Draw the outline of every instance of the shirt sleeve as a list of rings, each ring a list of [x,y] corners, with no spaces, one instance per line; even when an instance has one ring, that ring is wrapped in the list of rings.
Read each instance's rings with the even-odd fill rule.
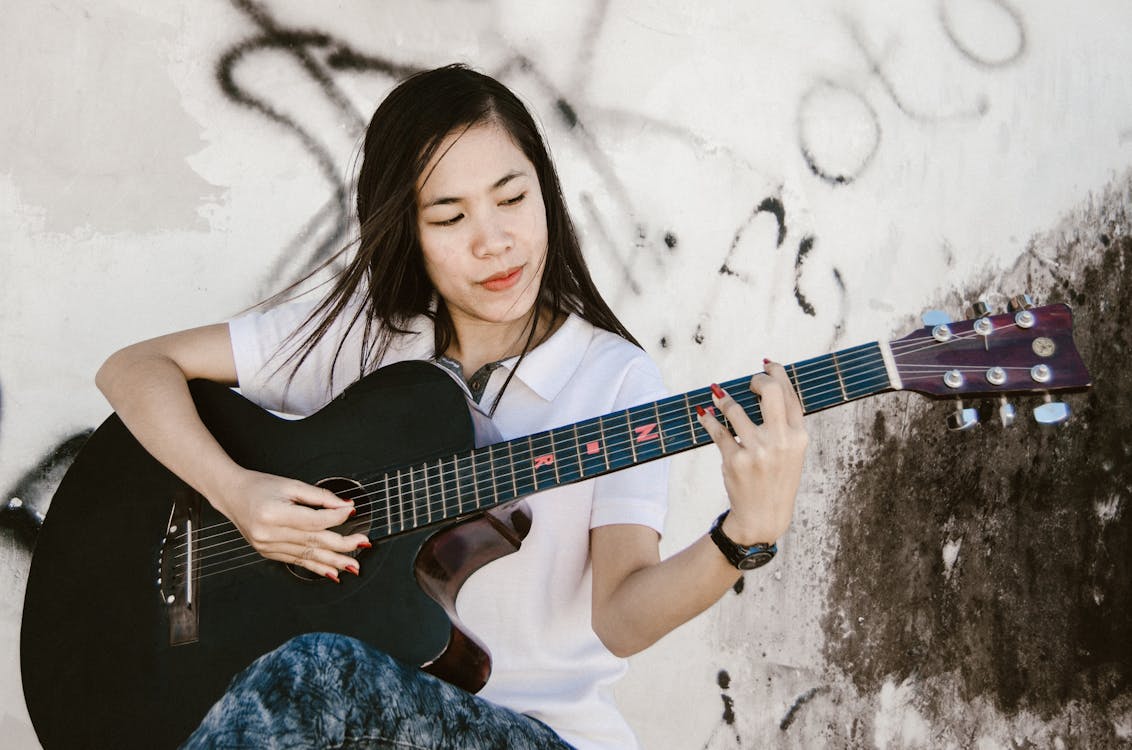
[[[312,413],[326,404],[339,392],[358,378],[361,368],[361,320],[350,330],[347,340],[342,343],[342,335],[355,310],[348,308],[335,321],[297,370],[295,360],[287,361],[310,331],[303,325],[319,303],[319,299],[300,299],[263,311],[252,311],[229,321],[229,330],[240,390],[245,397],[266,409],[300,416]]]
[[[669,459],[659,459],[597,478],[595,482],[594,497],[590,521],[590,528],[615,524],[631,524],[644,525],[662,534],[667,511]],[[613,404],[614,411],[658,400],[668,395],[658,369],[649,357],[642,352],[626,369]]]

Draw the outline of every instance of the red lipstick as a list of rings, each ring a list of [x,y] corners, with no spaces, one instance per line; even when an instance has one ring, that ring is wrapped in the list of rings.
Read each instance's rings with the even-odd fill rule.
[[[523,266],[518,266],[496,274],[480,282],[480,284],[490,291],[502,291],[508,289],[516,284],[522,276]]]

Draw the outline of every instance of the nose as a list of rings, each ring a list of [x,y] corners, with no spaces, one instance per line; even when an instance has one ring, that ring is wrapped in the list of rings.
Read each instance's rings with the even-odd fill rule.
[[[477,222],[473,248],[473,252],[479,257],[489,257],[505,253],[511,248],[513,240],[512,234],[505,218],[497,212],[489,212]]]

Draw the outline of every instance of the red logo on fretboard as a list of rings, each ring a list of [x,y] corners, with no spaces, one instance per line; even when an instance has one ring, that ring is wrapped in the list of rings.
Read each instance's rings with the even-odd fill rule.
[[[596,454],[600,452],[600,441],[591,441],[586,444],[586,453],[590,455]]]
[[[650,423],[634,428],[634,432],[637,434],[636,443],[642,443],[651,440],[658,439],[659,435],[654,433],[656,427],[656,423]]]
[[[554,460],[554,454],[544,454],[546,455],[537,456],[534,461],[534,467],[537,468],[541,466],[548,466],[553,464]]]

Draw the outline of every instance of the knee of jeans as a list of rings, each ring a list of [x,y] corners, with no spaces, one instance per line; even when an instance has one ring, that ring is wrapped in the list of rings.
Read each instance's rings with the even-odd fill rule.
[[[387,654],[351,637],[334,633],[309,633],[294,637],[260,659],[265,669],[276,672],[286,672],[298,677],[314,678],[325,683],[351,682],[356,679],[358,670],[364,670],[370,679],[387,680],[396,680],[404,669],[397,661]]]

